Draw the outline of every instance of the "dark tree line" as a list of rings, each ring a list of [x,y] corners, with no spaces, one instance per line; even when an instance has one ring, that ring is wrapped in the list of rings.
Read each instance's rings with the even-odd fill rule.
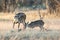
[[[55,13],[59,11],[57,10],[60,10],[59,6],[60,8],[60,1],[58,0],[48,0],[48,3],[50,4],[48,4],[50,12],[51,13]]]
[[[16,0],[0,0],[0,11],[9,12],[12,10],[13,11],[16,6]]]
[[[10,12],[12,10],[13,11],[16,5],[16,0],[6,0],[4,1],[5,5],[5,10],[3,11],[7,11]]]
[[[51,13],[55,13],[59,11],[60,11],[60,0],[0,0],[0,13],[1,11],[6,12],[13,12],[17,6],[21,6],[19,7],[26,6],[30,6],[37,5],[40,4],[38,5],[45,4],[47,1],[47,5],[49,9],[50,14]]]

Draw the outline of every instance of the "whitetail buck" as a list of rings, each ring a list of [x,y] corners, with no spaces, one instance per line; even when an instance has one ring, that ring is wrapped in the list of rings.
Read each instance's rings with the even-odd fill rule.
[[[45,24],[43,20],[42,21],[43,17],[41,17],[41,14],[39,10],[38,9],[39,14],[38,12],[40,19],[35,21],[34,21],[30,23],[28,22],[26,23],[26,27],[32,28],[37,27],[38,27],[42,30],[48,30],[44,28],[44,24]]]
[[[19,13],[14,16],[14,23],[13,23],[13,29],[16,23],[17,24],[18,23],[18,30],[19,30],[20,23],[23,23],[23,25],[25,26],[25,19],[26,19],[26,15],[24,13]],[[24,27],[25,28],[25,27]]]
[[[43,18],[46,14],[47,16],[48,10],[46,9],[44,10],[38,9],[38,14],[40,18],[40,19],[32,22],[28,24],[28,22],[26,25],[31,28],[38,27],[42,30],[48,30],[44,28],[45,21],[44,23]]]
[[[26,27],[32,28],[37,27],[38,27],[42,30],[47,30],[43,27],[44,25],[44,21],[42,20],[38,20],[34,21],[30,23],[26,23]]]

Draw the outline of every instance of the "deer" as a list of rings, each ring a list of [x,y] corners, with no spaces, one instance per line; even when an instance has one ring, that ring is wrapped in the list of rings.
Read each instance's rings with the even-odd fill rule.
[[[43,18],[43,16],[42,18],[39,10],[38,9],[39,13],[38,12],[40,19],[35,21],[29,22],[31,23],[27,22],[26,24],[26,28],[27,27],[31,28],[38,27],[42,30],[48,30],[44,28],[45,21],[44,23]]]
[[[18,24],[18,31],[19,29],[20,24],[21,22],[24,26],[24,30],[25,28],[25,26],[26,14],[22,12],[21,13],[17,13],[14,17],[13,28],[14,29],[15,24],[19,23]]]
[[[46,31],[48,30],[44,28],[44,24],[46,23],[42,20],[42,17],[41,19],[30,22],[25,23],[25,26],[29,28],[33,28],[32,29],[36,27],[39,27],[42,31],[46,30]]]
[[[28,21],[26,25],[28,25],[26,26],[30,28],[39,27],[42,31],[44,29],[43,25],[44,27],[44,21],[42,20],[37,20],[30,23]]]

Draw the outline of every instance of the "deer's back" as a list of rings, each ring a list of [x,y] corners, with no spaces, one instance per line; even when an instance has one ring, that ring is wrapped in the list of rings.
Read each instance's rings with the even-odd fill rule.
[[[42,20],[36,20],[38,21],[31,22],[28,26],[28,27],[32,27],[33,28],[39,26],[39,27],[44,25],[44,21]]]
[[[23,13],[20,13],[16,14],[14,18],[16,22],[17,20],[18,22],[26,19],[26,15]]]

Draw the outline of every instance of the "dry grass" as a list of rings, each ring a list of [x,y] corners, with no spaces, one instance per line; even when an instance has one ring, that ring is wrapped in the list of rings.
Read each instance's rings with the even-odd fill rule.
[[[27,16],[26,21],[32,21],[40,19],[38,12],[39,11],[24,11],[24,12],[26,15]],[[6,19],[9,20],[14,20],[14,18],[15,14],[13,13],[2,13],[4,12],[0,13],[0,20]],[[45,19],[59,19],[60,17],[60,16],[56,16],[56,14],[51,14],[51,15],[47,13],[48,14],[42,13],[41,14],[44,18]],[[16,13],[18,13],[17,11]]]
[[[0,19],[1,21],[0,21],[0,40],[60,40],[60,35],[59,35],[60,34],[60,31],[55,31],[57,29],[57,30],[60,30],[60,19],[59,19],[60,17],[57,16],[53,14],[51,15],[49,13],[48,15],[44,16],[45,27],[50,30],[50,31],[40,31],[40,30],[35,30],[35,29],[27,29],[23,31],[18,32],[16,29],[17,29],[17,25],[15,26],[15,30],[12,30],[12,25],[14,25],[12,24],[13,22],[12,22],[14,20],[14,16],[15,14],[12,14],[10,13],[8,14],[8,13],[5,13],[5,14],[4,13],[0,13]],[[41,18],[38,16],[38,12],[37,11],[28,11],[28,12],[24,12],[26,15],[27,16],[26,22],[30,21],[31,22],[31,21],[39,20]],[[10,20],[10,21],[7,21],[7,20]],[[51,31],[51,30],[54,30],[54,31]],[[4,20],[6,20],[5,22]],[[43,15],[43,14],[42,14]],[[2,20],[3,20],[3,21]],[[11,21],[12,20],[12,21]]]
[[[29,29],[31,30],[27,29],[24,31],[17,32],[13,30],[8,32],[4,35],[1,35],[0,40],[60,40],[60,34],[59,36],[60,32],[60,31],[41,31],[33,30]],[[56,34],[57,34],[57,35],[56,36]]]

